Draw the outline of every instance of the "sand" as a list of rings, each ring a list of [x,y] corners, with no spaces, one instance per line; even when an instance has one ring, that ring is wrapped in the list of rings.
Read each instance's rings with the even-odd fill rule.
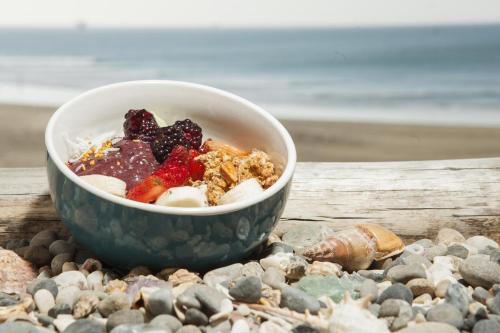
[[[500,156],[500,128],[454,127],[388,124],[381,124],[282,120],[283,124],[288,128],[296,144],[300,161],[378,161],[471,158]],[[44,142],[44,129],[55,108],[11,105],[0,105],[0,167],[25,167],[44,166],[46,157]]]

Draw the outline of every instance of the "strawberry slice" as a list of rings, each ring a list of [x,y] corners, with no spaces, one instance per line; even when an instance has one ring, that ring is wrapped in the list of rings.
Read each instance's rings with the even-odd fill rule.
[[[203,163],[195,160],[195,157],[199,156],[201,154],[197,151],[192,149],[189,152],[190,159],[189,162],[189,171],[191,178],[193,181],[202,180],[205,172],[205,167]]]
[[[164,181],[159,177],[151,175],[146,178],[141,182],[129,190],[127,194],[127,198],[136,201],[148,203],[155,201],[158,197],[168,189],[165,185]]]

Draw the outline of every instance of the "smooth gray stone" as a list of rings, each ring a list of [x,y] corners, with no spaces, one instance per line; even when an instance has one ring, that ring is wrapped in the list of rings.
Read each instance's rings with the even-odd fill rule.
[[[469,257],[463,261],[459,268],[460,273],[464,279],[468,283],[474,287],[480,286],[488,289],[492,287],[495,283],[500,283],[500,265],[491,262],[486,255],[474,255]]]
[[[463,317],[459,310],[453,306],[447,303],[443,303],[435,306],[428,311],[426,317],[427,321],[437,322],[441,322],[449,324],[457,328],[457,329],[461,329],[464,323]]]
[[[386,278],[393,282],[397,282],[406,283],[411,280],[418,278],[426,278],[426,274],[425,270],[422,266],[418,265],[399,265],[391,268],[387,271]]]
[[[304,313],[306,309],[311,313],[314,314],[318,312],[320,308],[320,304],[318,300],[314,297],[306,293],[301,290],[287,286],[283,286],[281,290],[281,298],[280,307],[286,307],[292,310],[297,312]]]
[[[261,281],[258,277],[254,276],[250,276],[241,278],[236,282],[235,286],[229,289],[229,294],[234,298],[239,301],[249,303],[254,303],[258,301],[261,297],[261,290],[262,286]]]
[[[462,285],[458,283],[454,283],[449,286],[446,292],[445,301],[450,304],[459,310],[464,317],[468,313],[469,299],[468,293],[466,288]]]
[[[147,302],[146,307],[151,314],[155,316],[162,314],[171,314],[173,307],[173,296],[171,290],[167,288],[161,288],[150,295]]]
[[[185,313],[185,318],[184,323],[187,324],[198,326],[204,326],[208,324],[208,318],[204,313],[199,310],[194,308],[189,308]]]
[[[396,283],[384,290],[379,296],[377,303],[382,304],[385,300],[390,299],[400,299],[405,301],[410,304],[412,304],[413,299],[413,295],[410,289],[404,285],[400,283]]]
[[[93,320],[89,319],[82,319],[74,322],[67,327],[64,331],[64,333],[104,333],[105,331],[104,326],[103,326],[99,323]]]
[[[495,297],[491,298],[489,298],[486,302],[486,304],[491,313],[498,315],[500,315],[500,294],[497,294]]]
[[[500,332],[500,323],[499,323],[495,320],[488,319],[485,319],[478,321],[474,326],[472,333],[496,333]]]
[[[45,289],[52,293],[53,296],[56,297],[58,293],[58,288],[56,283],[51,279],[35,279],[28,284],[26,288],[27,293],[28,293],[33,296],[37,291],[41,289]]]
[[[161,327],[166,327],[168,328],[174,333],[182,327],[182,323],[175,317],[171,315],[166,314],[160,315],[159,315],[152,319],[149,325]]]
[[[125,324],[140,324],[144,323],[144,317],[141,311],[137,310],[120,310],[113,313],[109,316],[107,321],[106,326],[107,331],[111,331],[114,328],[120,325]]]

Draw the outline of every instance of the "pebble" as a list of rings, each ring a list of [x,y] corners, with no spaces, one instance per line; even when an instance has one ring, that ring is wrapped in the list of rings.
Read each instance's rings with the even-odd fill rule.
[[[208,323],[208,318],[204,313],[199,310],[194,308],[189,308],[185,313],[185,318],[184,323],[189,325],[202,326],[207,325]]]
[[[446,292],[451,283],[449,280],[442,280],[436,285],[435,290],[434,292],[436,297],[443,298],[446,296]]]
[[[393,267],[388,270],[386,277],[393,282],[397,282],[406,283],[410,280],[418,278],[426,278],[426,274],[425,270],[422,266],[416,265],[399,265]]]
[[[361,285],[359,290],[361,298],[362,297],[368,297],[369,301],[373,301],[377,300],[378,296],[378,289],[377,285],[374,280],[366,279]]]
[[[53,318],[57,318],[58,315],[65,314],[71,314],[72,312],[72,308],[69,304],[63,303],[59,304],[56,304],[48,311],[48,315],[52,317]]]
[[[450,256],[455,256],[459,258],[465,259],[467,258],[469,254],[469,250],[464,246],[460,244],[453,244],[447,247],[447,255]]]
[[[433,322],[441,322],[449,324],[459,329],[463,326],[464,323],[462,315],[458,309],[451,305],[446,303],[442,303],[437,305],[433,307],[427,312],[426,319]]]
[[[286,286],[281,287],[281,298],[280,307],[287,307],[292,310],[297,312],[304,313],[306,309],[310,311],[309,312],[314,314],[318,312],[320,308],[320,304],[317,299],[298,289],[292,287]]]
[[[326,276],[333,275],[340,276],[341,274],[341,267],[339,264],[328,262],[314,261],[313,263],[308,265],[306,271],[306,275],[321,275]],[[365,271],[368,272],[370,271]]]
[[[467,314],[469,305],[469,298],[467,290],[464,286],[458,283],[454,283],[449,286],[446,292],[445,301],[450,304],[459,310],[464,316]]]
[[[395,299],[386,299],[380,306],[380,308],[378,314],[379,317],[397,317],[399,314],[400,309],[402,301],[408,305],[409,304],[401,300]]]
[[[434,245],[434,243],[433,241],[429,239],[424,238],[416,241],[414,244],[422,245],[424,248],[428,248]]]
[[[183,326],[181,322],[175,317],[171,315],[165,314],[161,315],[159,315],[152,319],[150,323],[151,326],[166,327],[167,327],[174,333],[180,329]]]
[[[24,255],[24,258],[37,266],[43,266],[48,265],[51,261],[51,256],[48,249],[46,247],[42,246],[30,246],[26,251]]]
[[[201,304],[198,300],[194,295],[195,294],[191,295],[184,293],[180,295],[176,298],[177,305],[178,304],[185,307],[186,308],[195,308],[199,309],[201,308]]]
[[[60,254],[64,253],[68,253],[72,255],[75,253],[75,245],[68,242],[64,240],[56,240],[50,244],[49,249],[49,253],[54,257]]]
[[[49,230],[45,230],[41,231],[35,235],[33,237],[30,241],[29,246],[31,247],[40,246],[45,247],[47,250],[51,244],[57,239],[57,235],[53,230],[47,229]]]
[[[246,320],[244,319],[239,319],[234,322],[232,327],[231,329],[231,333],[250,333],[250,328]]]
[[[61,273],[62,271],[62,267],[65,262],[70,262],[74,256],[70,253],[62,253],[57,255],[52,259],[51,264],[51,270],[53,275],[57,275]]]
[[[147,302],[145,302],[146,309],[154,316],[165,314],[171,314],[173,307],[173,296],[171,290],[167,288],[160,288],[149,295]]]
[[[414,254],[411,254],[406,256],[402,259],[403,263],[410,266],[415,265],[421,266],[427,268],[431,266],[432,262],[425,257],[426,256]]]
[[[277,324],[272,321],[268,320],[261,324],[259,328],[259,333],[287,333],[287,329],[286,331],[284,328]]]
[[[75,320],[72,315],[68,314],[67,315],[63,314],[59,315],[58,315],[56,319],[53,322],[54,326],[61,332],[65,331],[66,328],[74,322],[75,322]]]
[[[432,297],[430,294],[424,293],[426,294],[422,294],[414,299],[413,302],[413,304],[419,304],[426,305],[432,302]]]
[[[399,300],[400,304],[400,307],[398,315],[392,323],[390,327],[391,332],[392,331],[397,331],[407,326],[408,322],[412,319],[413,315],[412,307],[407,303],[403,301]]]
[[[373,303],[369,305],[368,310],[376,317],[380,316],[379,315],[380,305],[376,303]]]
[[[491,239],[480,235],[476,236],[472,236],[466,240],[466,244],[475,248],[480,252],[485,251],[488,246],[490,247],[497,248],[499,247],[498,243]]]
[[[86,277],[87,281],[88,288],[91,290],[99,290],[97,291],[103,290],[103,281],[104,275],[102,271],[96,270],[98,271],[94,271],[91,273]]]
[[[124,324],[140,324],[144,323],[144,316],[142,312],[138,310],[120,310],[111,314],[108,318],[106,325],[106,329],[108,332],[117,326]]]
[[[107,317],[111,314],[117,311],[122,310],[126,310],[130,308],[130,302],[126,294],[122,292],[114,292],[109,295],[98,303],[97,308],[99,312],[103,317]]]
[[[275,267],[268,267],[270,268],[266,269],[262,275],[262,281],[266,284],[272,288],[276,289],[280,289],[280,288],[285,282],[285,276],[283,272]]]
[[[415,325],[409,326],[399,331],[398,333],[454,333],[459,333],[459,331],[454,327],[450,325],[445,323],[433,322],[425,322],[423,323],[419,323]]]
[[[78,287],[74,286],[69,286],[60,289],[58,294],[56,298],[56,304],[67,304],[73,308],[73,305],[81,291]]]
[[[293,247],[285,243],[281,242],[273,242],[268,248],[268,254],[285,253],[292,253],[293,255]]]
[[[73,312],[74,318],[78,319],[87,317],[90,314],[95,311],[97,306],[99,302],[99,298],[96,294],[92,293],[81,293],[73,307]]]
[[[382,282],[384,278],[384,271],[382,270],[359,270],[357,273],[361,276],[367,279],[370,279],[376,282]],[[339,275],[341,274],[336,274]]]
[[[212,270],[208,272],[204,275],[203,280],[208,286],[214,287],[218,284],[228,281],[234,280],[242,275],[243,264],[239,263],[238,263]]]
[[[63,288],[69,286],[74,286],[80,289],[87,289],[87,281],[85,275],[78,271],[67,271],[69,272],[64,272],[52,278],[53,280],[59,288]]]
[[[206,311],[207,314],[210,315],[221,312],[221,308],[223,300],[228,298],[219,291],[213,288],[203,285],[196,285],[195,296]]]
[[[39,313],[41,314],[37,314],[36,316],[39,322],[44,326],[54,325],[53,324],[54,318],[48,315]]]
[[[55,306],[55,302],[53,294],[49,291],[45,289],[40,289],[34,294],[33,298],[36,305],[40,313],[45,314],[47,314],[50,309]]]
[[[490,312],[497,315],[500,315],[500,294],[498,294],[494,297],[490,298],[486,300],[486,304]]]
[[[410,304],[412,304],[413,298],[413,297],[412,293],[410,289],[404,285],[400,283],[396,283],[386,289],[380,294],[378,300],[376,301],[380,304],[382,304],[385,300],[390,299],[400,299],[405,301]]]
[[[79,270],[75,262],[65,262],[62,267],[62,272],[73,271]]]
[[[425,278],[417,278],[411,280],[406,283],[406,285],[411,291],[414,297],[417,297],[423,294],[430,294],[430,295],[434,294],[434,289],[435,289],[433,285],[430,281]]]
[[[81,319],[83,320],[78,320],[69,325],[64,331],[64,333],[104,333],[105,331],[103,326],[99,323],[93,320],[89,319]]]
[[[498,321],[490,319],[482,319],[484,320],[479,320],[474,326],[472,332],[473,333],[496,333],[500,332],[500,324]]]
[[[426,250],[424,254],[427,259],[431,261],[433,261],[436,256],[445,256],[448,250],[447,246],[441,245],[435,245],[437,246],[433,246],[427,249]]]
[[[435,242],[437,244],[441,244],[447,246],[451,245],[454,243],[460,243],[465,242],[465,238],[464,237],[461,233],[456,230],[448,228],[444,228],[440,229],[436,237]]]
[[[98,260],[93,258],[87,258],[82,264],[80,268],[83,270],[87,271],[90,273],[94,272],[95,271],[102,271],[103,265],[102,267],[102,263]],[[149,274],[145,274],[143,275],[147,275]]]
[[[14,305],[20,303],[20,299],[18,295],[10,295],[6,293],[2,292],[0,292],[0,307]]]
[[[235,286],[229,289],[229,294],[238,301],[249,303],[256,303],[260,299],[261,295],[261,287],[262,289],[261,281],[258,277],[254,276],[249,276],[241,278],[236,282]]]
[[[3,333],[42,333],[41,328],[36,327],[29,323],[20,321],[15,321],[17,322],[12,322],[0,324],[0,332]],[[43,331],[43,333],[47,332]]]
[[[197,326],[191,325],[187,325],[182,327],[175,333],[202,333],[202,332]]]
[[[261,267],[259,263],[255,261],[250,261],[252,262],[249,262],[244,265],[243,266],[241,270],[241,275],[244,277],[250,276],[254,276],[260,278],[264,272],[263,268]]]
[[[473,292],[472,294],[472,298],[477,301],[483,304],[485,304],[487,299],[493,297],[489,292],[489,291],[485,289],[482,287],[476,287]]]
[[[292,256],[291,258],[290,256],[290,261],[286,267],[285,271],[285,275],[288,279],[293,280],[298,280],[306,274],[306,270],[308,266],[308,264],[306,260],[302,257],[298,256]]]
[[[56,297],[58,293],[58,288],[55,282],[51,279],[35,279],[28,284],[26,288],[27,293],[28,293],[33,296],[38,290],[45,289],[51,292],[54,297]]]
[[[500,265],[492,263],[487,256],[483,255],[475,255],[467,258],[460,267],[460,273],[467,283],[468,283],[474,287],[480,286],[488,289],[492,287],[495,283],[500,283]]]
[[[417,243],[413,243],[405,247],[404,251],[413,254],[420,255],[424,255],[425,249],[426,248],[422,245]]]
[[[270,267],[274,267],[280,270],[285,271],[291,262],[293,255],[294,254],[288,253],[278,253],[271,255],[259,260],[260,265],[266,270]]]

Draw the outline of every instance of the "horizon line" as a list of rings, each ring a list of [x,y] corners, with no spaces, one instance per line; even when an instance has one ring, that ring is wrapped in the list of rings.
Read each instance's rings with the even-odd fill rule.
[[[68,30],[83,30],[130,29],[144,30],[151,29],[226,29],[236,29],[326,29],[330,28],[334,29],[351,28],[407,28],[444,27],[473,26],[485,26],[500,25],[500,21],[455,22],[436,22],[432,23],[428,22],[422,23],[391,23],[385,24],[373,23],[351,24],[345,24],[305,25],[218,25],[162,25],[92,25],[83,21],[68,25],[0,25],[0,29],[34,29],[49,30],[53,29]]]

